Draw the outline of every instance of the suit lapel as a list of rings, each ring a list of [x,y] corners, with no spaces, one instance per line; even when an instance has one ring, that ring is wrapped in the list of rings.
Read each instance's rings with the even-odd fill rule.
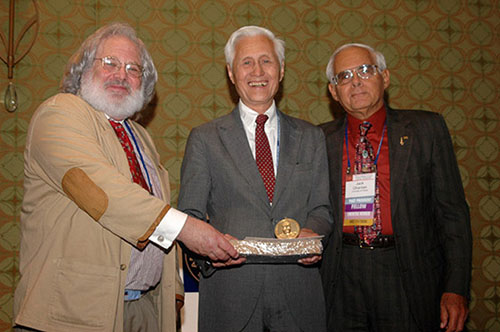
[[[279,157],[278,168],[273,203],[274,207],[279,200],[281,195],[284,191],[293,175],[294,167],[299,159],[298,157],[302,135],[302,131],[292,122],[288,116],[278,110],[277,111],[279,118]]]
[[[388,107],[387,112],[387,124],[389,148],[390,171],[391,209],[391,217],[394,224],[397,220],[395,213],[399,200],[396,198],[401,197],[401,192],[406,174],[407,167],[409,162],[413,144],[412,139],[416,136],[413,135],[409,120],[404,117],[404,112],[396,112]]]
[[[248,186],[253,189],[253,191],[268,207],[269,204],[265,187],[259,172],[254,158],[250,149],[237,106],[231,113],[217,124],[217,131],[222,142],[229,154],[235,166],[239,171],[242,177]]]

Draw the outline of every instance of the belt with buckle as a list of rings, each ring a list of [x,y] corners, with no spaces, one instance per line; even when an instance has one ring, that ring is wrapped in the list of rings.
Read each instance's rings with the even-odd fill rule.
[[[395,240],[393,235],[379,235],[369,244],[368,244],[356,234],[350,233],[343,233],[342,238],[343,244],[355,246],[359,246],[361,248],[371,249],[380,248],[387,248],[395,246]]]
[[[148,291],[138,290],[136,290],[126,289],[124,295],[124,300],[127,301],[131,301],[136,300],[141,298],[143,294],[144,294]]]

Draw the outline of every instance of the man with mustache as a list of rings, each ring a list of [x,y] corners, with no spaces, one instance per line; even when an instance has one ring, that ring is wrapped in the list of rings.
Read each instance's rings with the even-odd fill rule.
[[[326,138],[330,173],[330,196],[334,217],[334,228],[325,251],[321,268],[327,305],[328,331],[351,332],[407,332],[462,331],[468,311],[467,306],[470,285],[472,244],[469,213],[451,140],[444,119],[436,113],[412,110],[394,110],[384,103],[384,90],[389,86],[390,76],[383,54],[364,44],[347,44],[338,48],[331,57],[326,70],[331,95],[345,109],[345,115],[323,126]]]
[[[299,237],[329,234],[331,221],[328,199],[328,173],[324,137],[321,130],[309,123],[289,116],[278,110],[274,99],[284,75],[284,43],[269,30],[254,26],[247,26],[239,29],[230,36],[225,48],[225,54],[228,74],[240,98],[237,107],[229,114],[193,129],[188,139],[181,172],[181,185],[178,208],[198,218],[208,218],[210,224],[220,231],[241,239],[248,237],[274,238],[274,227],[283,218],[294,218],[301,226]],[[246,263],[230,268],[219,268],[220,264],[213,262],[200,281],[199,316],[199,332],[231,331],[316,332],[325,331],[324,301],[317,265],[321,256],[317,255],[289,264],[252,264]]]
[[[217,262],[238,258],[237,252],[225,237],[211,226],[170,207],[168,174],[161,164],[159,156],[147,131],[132,119],[149,103],[154,94],[157,72],[148,51],[131,26],[119,22],[103,27],[87,38],[70,60],[62,82],[62,92],[46,100],[34,114],[28,131],[25,154],[24,196],[21,214],[20,278],[14,301],[14,319],[18,331],[174,331],[176,327],[176,314],[182,302],[182,288],[178,276],[174,240],[182,241],[188,248]]]

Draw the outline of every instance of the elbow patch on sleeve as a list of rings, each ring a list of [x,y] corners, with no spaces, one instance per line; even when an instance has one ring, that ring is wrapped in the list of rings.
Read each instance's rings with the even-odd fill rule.
[[[136,245],[138,249],[143,249],[149,242],[149,237],[151,236],[170,208],[170,205],[166,205],[161,211],[160,213],[154,222],[145,234],[138,240],[137,245]]]
[[[66,172],[62,180],[62,189],[68,196],[72,200],[76,203],[78,207],[88,213],[91,217],[97,221],[100,219],[105,212],[108,206],[108,198],[105,192],[91,180],[83,170],[79,168],[72,168]]]

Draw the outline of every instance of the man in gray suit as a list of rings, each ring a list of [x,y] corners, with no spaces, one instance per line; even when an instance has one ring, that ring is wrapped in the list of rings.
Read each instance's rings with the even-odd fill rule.
[[[277,109],[274,99],[284,74],[284,42],[276,38],[272,32],[261,27],[247,26],[234,32],[226,44],[225,51],[228,74],[240,97],[238,105],[231,113],[192,130],[187,143],[181,174],[181,188],[179,198],[179,209],[199,218],[209,219],[210,224],[220,231],[240,239],[248,236],[269,238],[274,237],[273,230],[277,222],[286,217],[296,219],[301,227],[300,237],[329,234],[331,222],[328,198],[328,172],[324,136],[320,129],[304,121],[288,116]],[[212,261],[212,275],[206,271],[200,281],[199,332],[264,331],[298,332],[302,331],[319,332],[326,331],[324,301],[318,268],[314,265],[321,257],[315,256],[303,259],[293,264],[250,264],[246,263],[230,268],[219,268],[223,265]],[[259,171],[260,138],[256,131],[256,120],[267,115],[264,128],[272,157],[270,171]],[[269,175],[275,183],[269,186]]]
[[[471,272],[471,252],[472,244],[469,213],[451,140],[444,119],[437,113],[413,110],[395,110],[384,104],[384,90],[389,86],[390,76],[383,55],[367,45],[359,44],[347,44],[337,49],[333,54],[327,67],[327,75],[330,81],[329,87],[332,97],[342,105],[347,114],[323,126],[326,137],[330,172],[331,202],[334,213],[334,227],[321,266],[328,312],[328,331],[351,332],[393,331],[426,332],[442,330],[447,332],[462,331],[468,311],[467,302]],[[372,186],[371,194],[367,190],[360,195],[352,188],[358,176],[357,188]],[[372,204],[355,204],[361,198],[371,198]]]

